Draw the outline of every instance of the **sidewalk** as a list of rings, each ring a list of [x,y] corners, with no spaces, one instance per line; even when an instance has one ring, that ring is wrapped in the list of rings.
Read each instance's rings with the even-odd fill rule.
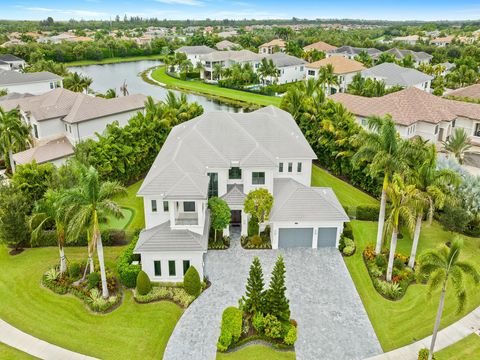
[[[0,319],[0,342],[22,351],[38,358],[49,360],[63,360],[67,359],[72,360],[95,360],[95,358],[70,351],[36,338],[21,331]]]
[[[456,322],[440,331],[437,336],[435,347],[435,352],[447,347],[459,341],[474,332],[480,330],[480,307],[477,307],[475,310]],[[431,336],[430,336],[421,340],[411,344],[374,357],[369,358],[369,360],[395,360],[399,359],[406,360],[417,360],[418,356],[418,351],[423,348],[430,348]],[[432,324],[432,331],[433,329],[433,322]]]

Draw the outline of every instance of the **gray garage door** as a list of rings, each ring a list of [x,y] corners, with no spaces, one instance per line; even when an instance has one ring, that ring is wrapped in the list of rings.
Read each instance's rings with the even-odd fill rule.
[[[336,240],[337,228],[318,228],[318,233],[317,246],[318,248],[325,247],[335,247],[336,243]]]
[[[284,228],[279,230],[279,243],[278,248],[289,248],[304,247],[311,248],[312,246],[313,228]]]

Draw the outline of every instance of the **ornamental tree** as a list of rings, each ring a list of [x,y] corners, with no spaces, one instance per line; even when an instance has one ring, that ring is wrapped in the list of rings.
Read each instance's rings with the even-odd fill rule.
[[[244,211],[249,214],[260,222],[267,221],[273,204],[273,196],[269,193],[267,189],[259,188],[248,193],[245,199],[244,206]]]
[[[272,272],[272,276],[270,281],[269,288],[266,293],[265,298],[266,303],[265,306],[265,312],[275,316],[279,319],[287,322],[290,318],[289,300],[286,298],[285,291],[286,293],[285,278],[285,264],[282,256],[279,256]]]
[[[221,230],[227,227],[231,220],[231,213],[230,209],[228,205],[224,200],[217,197],[213,197],[209,199],[208,204],[210,211],[211,221],[211,225],[214,230],[214,237],[215,243],[217,240],[217,231]]]
[[[242,298],[244,305],[244,311],[253,314],[263,310],[263,306],[264,288],[264,284],[263,273],[260,261],[258,257],[254,257],[253,261],[250,267],[249,276],[246,287],[246,295]]]

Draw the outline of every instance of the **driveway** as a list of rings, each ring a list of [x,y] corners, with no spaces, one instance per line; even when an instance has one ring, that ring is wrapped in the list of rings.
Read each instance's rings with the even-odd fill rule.
[[[298,321],[298,339],[295,346],[297,359],[303,360],[318,359],[362,359],[382,353],[381,348],[362,303],[339,252],[334,249],[320,249],[245,250],[240,247],[238,235],[233,235],[230,249],[226,250],[208,251],[205,260],[205,274],[213,284],[184,313],[169,340],[164,356],[166,360],[194,359],[203,360],[211,360],[216,358],[216,345],[220,330],[221,315],[226,306],[238,306],[238,299],[245,293],[245,285],[250,265],[254,256],[258,256],[261,261],[267,286],[277,256],[283,254],[286,265],[286,276],[287,296],[290,300],[291,317]]]

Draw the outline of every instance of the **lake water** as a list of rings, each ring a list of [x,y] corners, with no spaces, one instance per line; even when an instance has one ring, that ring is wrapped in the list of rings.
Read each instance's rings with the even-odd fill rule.
[[[161,61],[151,60],[145,60],[141,61],[98,65],[92,65],[73,67],[68,68],[71,70],[87,76],[93,79],[91,89],[98,92],[105,93],[108,89],[113,88],[120,94],[120,87],[125,81],[130,94],[139,93],[151,96],[155,99],[159,100],[163,100],[168,90],[160,86],[154,85],[147,83],[139,76],[141,72],[153,66],[160,65]],[[191,102],[195,101],[204,107],[205,111],[219,111],[242,112],[242,109],[227,105],[202,96],[186,93],[187,98]],[[180,92],[171,90],[177,94]]]

